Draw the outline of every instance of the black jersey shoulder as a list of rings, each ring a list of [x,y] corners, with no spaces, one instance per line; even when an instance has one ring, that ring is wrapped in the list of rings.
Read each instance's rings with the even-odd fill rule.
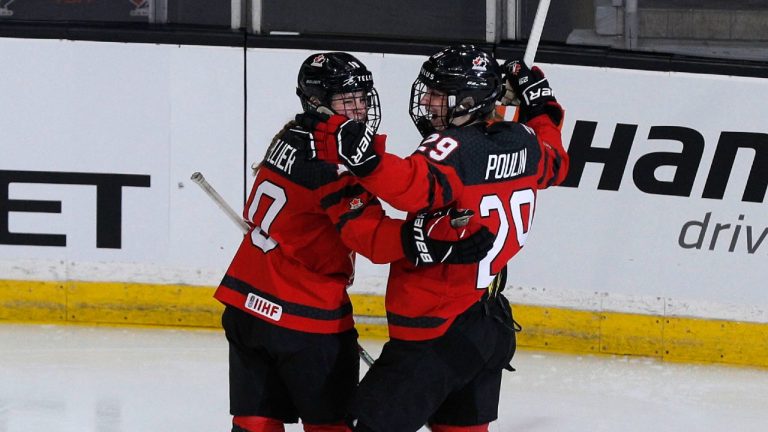
[[[268,149],[263,160],[263,166],[273,171],[291,181],[303,187],[313,190],[339,179],[338,165],[325,162],[315,159],[310,160],[311,149],[310,145],[312,137],[310,133],[298,127],[293,127],[282,132]]]
[[[535,134],[532,129],[522,124],[513,122],[498,122],[490,125],[479,123],[465,127],[449,129],[443,132],[440,136],[453,140],[457,143],[457,148],[444,159],[437,162],[453,166],[466,185],[503,181],[525,176],[535,175],[542,154]]]

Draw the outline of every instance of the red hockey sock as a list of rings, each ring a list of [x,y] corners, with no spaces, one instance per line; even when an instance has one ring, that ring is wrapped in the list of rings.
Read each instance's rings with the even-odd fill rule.
[[[233,416],[233,428],[232,432],[285,432],[283,422],[275,419],[265,417],[253,416]]]

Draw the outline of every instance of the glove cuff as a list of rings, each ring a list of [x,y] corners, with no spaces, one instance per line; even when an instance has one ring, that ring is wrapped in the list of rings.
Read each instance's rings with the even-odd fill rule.
[[[520,108],[519,121],[525,123],[532,119],[541,115],[547,115],[556,126],[560,128],[564,112],[560,104],[554,99],[543,104],[532,106],[527,106],[521,105]]]
[[[424,256],[428,257],[428,262],[433,261],[428,251],[426,240],[426,234],[424,230],[424,226],[426,218],[426,213],[420,213],[415,216],[415,218],[404,223],[401,228],[401,241],[405,258],[413,265],[418,265],[424,262],[423,259]]]

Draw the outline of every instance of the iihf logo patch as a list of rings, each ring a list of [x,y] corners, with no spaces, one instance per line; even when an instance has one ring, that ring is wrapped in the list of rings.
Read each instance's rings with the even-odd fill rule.
[[[488,60],[484,58],[481,56],[477,56],[473,61],[473,69],[478,70],[486,70],[486,65],[487,67]]]
[[[355,210],[363,206],[363,201],[359,198],[355,198],[351,200],[349,204],[351,210]]]
[[[252,293],[249,293],[246,299],[244,306],[248,309],[260,315],[275,321],[279,321],[282,315],[282,307],[279,305]]]

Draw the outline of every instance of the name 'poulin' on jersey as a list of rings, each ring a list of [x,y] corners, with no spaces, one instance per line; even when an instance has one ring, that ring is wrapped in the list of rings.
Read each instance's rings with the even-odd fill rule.
[[[490,154],[488,157],[485,176],[485,180],[489,180],[493,179],[497,180],[513,178],[524,173],[525,171],[527,156],[527,150],[525,148],[517,152],[513,153]]]

